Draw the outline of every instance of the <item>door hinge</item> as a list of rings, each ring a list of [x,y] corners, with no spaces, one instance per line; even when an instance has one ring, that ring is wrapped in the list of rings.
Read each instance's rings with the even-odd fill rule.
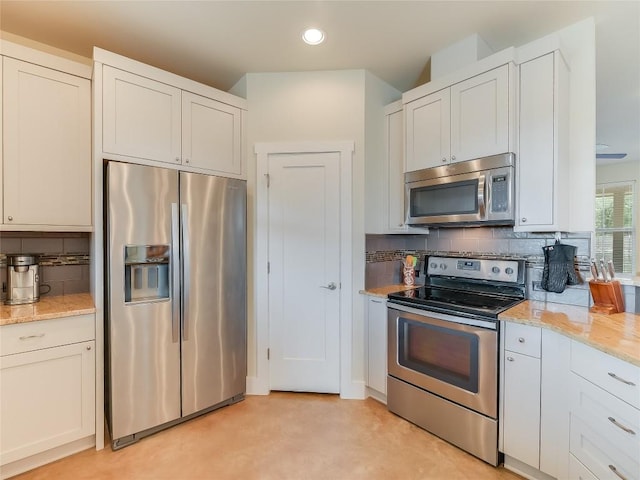
[[[265,174],[267,185],[266,185],[268,189],[270,186],[270,176],[267,172],[267,174]]]
[[[267,351],[267,359],[270,360],[270,348],[268,348]]]
[[[267,273],[270,274],[270,262],[267,262]]]

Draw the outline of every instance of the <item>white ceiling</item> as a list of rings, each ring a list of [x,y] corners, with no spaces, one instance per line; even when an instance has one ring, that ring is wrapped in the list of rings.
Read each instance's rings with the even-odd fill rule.
[[[403,92],[421,83],[421,75],[432,53],[477,32],[494,51],[521,45],[593,15],[596,22],[597,88],[597,142],[611,146],[604,153],[627,153],[627,160],[640,160],[640,1],[635,1],[426,1],[241,1],[160,1],[154,0],[68,1],[0,0],[0,30],[25,37],[90,58],[94,45],[228,91],[246,72],[277,72],[346,69],[366,69]],[[299,40],[302,29],[315,25],[327,31],[327,42],[317,47],[306,46]]]

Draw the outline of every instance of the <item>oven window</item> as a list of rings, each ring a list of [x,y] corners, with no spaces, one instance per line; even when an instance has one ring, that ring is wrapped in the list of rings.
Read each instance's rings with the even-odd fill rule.
[[[410,216],[415,217],[438,216],[444,215],[473,214],[478,213],[478,179],[470,180],[439,185],[411,188],[410,195]]]
[[[400,317],[398,321],[398,358],[399,364],[405,367],[474,393],[478,393],[478,361],[479,339],[474,334],[427,324],[410,320]]]

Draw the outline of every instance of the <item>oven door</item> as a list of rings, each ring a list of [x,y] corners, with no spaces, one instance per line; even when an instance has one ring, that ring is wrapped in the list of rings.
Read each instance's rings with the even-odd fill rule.
[[[388,305],[388,373],[392,376],[489,417],[497,419],[498,343],[497,330],[461,323],[470,321],[456,316],[419,310],[407,307]]]

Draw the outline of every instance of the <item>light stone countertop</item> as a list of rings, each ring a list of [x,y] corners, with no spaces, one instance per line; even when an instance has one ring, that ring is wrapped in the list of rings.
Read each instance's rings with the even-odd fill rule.
[[[591,313],[587,307],[574,306],[540,301],[525,301],[499,315],[500,320],[545,328],[555,331],[634,365],[640,366],[640,315],[632,313],[620,313],[609,315]]]
[[[394,284],[390,285],[380,287],[370,288],[365,290],[361,290],[359,293],[371,296],[373,296],[387,299],[388,294],[401,291],[409,290],[422,287],[424,285],[418,284],[411,286],[407,286],[403,284]]]
[[[5,325],[58,318],[79,315],[95,313],[96,309],[92,296],[88,293],[46,297],[42,297],[39,302],[29,304],[12,306],[3,304],[0,307],[0,326]]]
[[[622,313],[607,315],[592,313],[585,307],[538,301],[524,301],[499,315],[499,320],[547,328],[640,367],[640,315],[632,313]],[[359,293],[385,298],[390,293],[416,287],[407,287],[401,284],[368,289]]]

